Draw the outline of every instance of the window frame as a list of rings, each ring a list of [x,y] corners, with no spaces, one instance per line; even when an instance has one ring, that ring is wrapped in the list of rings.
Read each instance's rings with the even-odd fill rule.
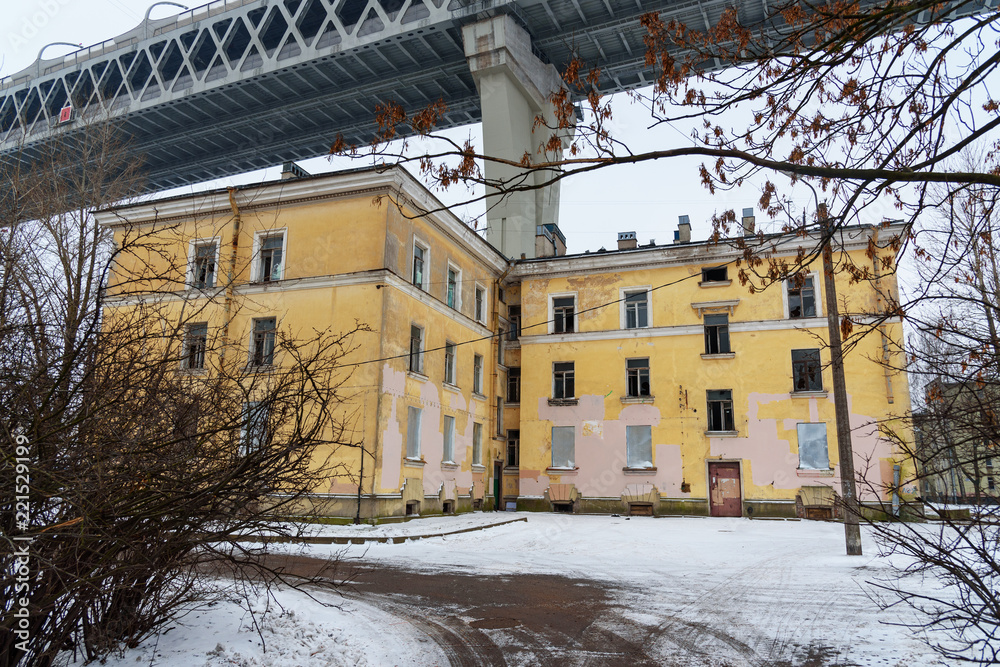
[[[181,363],[181,369],[191,371],[202,371],[206,369],[206,360],[208,336],[208,322],[198,322],[196,323],[188,323],[185,328],[184,347]],[[191,364],[193,338],[195,337],[194,330],[196,328],[204,328],[204,333],[197,336],[202,339],[200,345],[200,350],[194,353],[199,357],[200,365],[193,365]]]
[[[217,288],[219,281],[219,268],[221,256],[221,249],[222,241],[221,236],[189,239],[187,271],[185,285],[187,289],[207,290]],[[212,285],[199,286],[195,284],[197,272],[196,262],[197,256],[197,247],[214,244],[215,248],[214,261],[214,270],[212,274]]]
[[[564,292],[562,293],[550,293],[548,296],[548,332],[551,334],[559,334],[576,333],[579,331],[578,320],[578,296],[577,292]],[[572,298],[573,302],[572,309],[572,329],[568,331],[565,328],[565,317],[563,317],[563,331],[558,331],[556,325],[556,312],[555,299]],[[564,306],[559,307],[564,309]]]
[[[442,463],[449,464],[455,464],[455,417],[450,415],[444,415],[442,427]]]
[[[571,470],[576,468],[575,444],[576,428],[573,426],[552,426],[550,438],[550,469]],[[567,434],[571,436],[569,440],[572,456],[572,460],[561,460],[557,463],[555,458],[556,454],[556,437],[557,431],[562,434]]]
[[[626,465],[628,469],[639,470],[655,470],[655,463],[653,459],[652,429],[651,425],[638,425],[626,425]],[[635,441],[631,434],[639,433],[638,429],[645,429],[648,434],[648,452],[649,456],[643,462],[648,462],[648,465],[636,465],[635,459],[640,458],[637,456],[633,456],[633,448],[644,444],[645,443]]]
[[[241,423],[239,445],[239,452],[241,456],[249,456],[252,452],[261,450],[267,444],[269,411],[266,405],[262,406],[260,401],[244,401],[241,408]],[[251,421],[264,420],[255,438],[251,442]],[[262,416],[257,416],[262,412]]]
[[[796,427],[798,454],[798,470],[821,471],[830,471],[829,448],[830,444],[829,437],[829,430],[826,422],[798,422]],[[824,445],[823,452],[825,455],[825,466],[819,467],[815,467],[811,465],[803,465],[803,443],[802,426],[823,426],[823,433]]]
[[[507,405],[520,405],[520,399],[521,373],[521,367],[512,367],[507,369],[506,396],[506,401]],[[513,386],[515,391],[510,391]]]
[[[510,341],[514,341],[518,340],[521,334],[521,310],[520,305],[508,305],[507,319],[509,328],[507,334],[507,339]]]
[[[620,329],[625,330],[647,329],[653,327],[652,319],[651,285],[644,286],[632,286],[619,289],[620,297]],[[638,325],[638,314],[637,317],[637,326],[631,327],[628,326],[628,314],[629,306],[628,297],[643,292],[646,294],[645,304],[646,324],[642,326]]]
[[[407,406],[407,435],[406,440],[405,459],[413,461],[418,461],[422,460],[421,441],[422,408],[414,406]]]
[[[462,270],[456,265],[449,260],[446,270],[445,295],[445,302],[451,308],[460,311],[462,304],[461,294],[462,280]],[[455,273],[455,281],[453,294],[451,291],[451,273]],[[454,297],[453,302],[449,302],[452,293]]]
[[[554,361],[552,364],[552,398],[555,400],[568,400],[576,398],[575,393],[575,361]],[[569,381],[569,387],[573,390],[570,395],[566,395],[567,381],[567,377]],[[557,387],[561,387],[561,393],[564,395],[558,396]],[[564,366],[569,365],[570,368],[556,368],[561,365]]]
[[[273,316],[265,317],[253,318],[250,342],[250,354],[248,362],[248,367],[253,368],[268,368],[274,366],[274,359],[276,348],[276,333],[278,324],[277,317]],[[258,323],[268,322],[266,321],[273,321],[273,326],[270,330],[270,355],[263,354],[267,347],[267,330],[258,330]],[[264,334],[262,354],[260,360],[263,361],[263,357],[267,356],[267,361],[263,363],[258,363],[259,358],[257,354],[258,340],[258,334]]]
[[[783,301],[784,319],[798,320],[824,316],[822,294],[823,286],[820,281],[819,271],[810,271],[806,273],[806,278],[811,278],[813,286],[815,311],[814,316],[806,316],[792,317],[790,313],[790,308],[789,289],[791,285],[791,277],[787,278],[782,281],[782,288],[781,292]]]
[[[649,357],[644,357],[640,358],[626,358],[626,397],[631,398],[647,398],[652,397],[651,390],[651,381],[650,377],[651,373]],[[645,370],[646,389],[646,393],[642,393],[643,370]],[[645,362],[645,366],[632,366],[630,362],[641,362]],[[633,393],[633,374],[635,377],[635,383],[636,393]]]
[[[701,282],[710,284],[717,283],[724,283],[732,281],[728,276],[728,265],[722,265],[720,266],[701,267],[701,274],[702,277]],[[722,279],[708,277],[709,272],[716,271],[721,271],[724,273],[725,277],[721,278]]]
[[[483,451],[482,447],[483,441],[483,424],[478,422],[474,422],[473,427],[472,466],[482,466],[483,457],[482,456]]]
[[[705,344],[705,355],[721,355],[732,354],[731,338],[729,334],[729,313],[705,313],[703,316],[703,324]],[[725,318],[725,324],[716,323],[710,325],[707,320],[711,317],[716,318],[720,317]],[[718,349],[713,352],[711,344],[713,340]],[[723,343],[723,332],[724,336],[725,346]]]
[[[444,382],[453,386],[457,386],[457,345],[451,341],[446,340],[444,350]]]
[[[486,317],[488,301],[488,293],[487,288],[477,281],[475,287],[473,309],[473,319],[481,324],[486,325]]]
[[[426,348],[425,328],[421,326],[411,322],[411,329],[409,338],[407,368],[408,372],[424,375],[424,355]],[[419,333],[418,343],[416,351],[414,351],[414,329]]]
[[[723,389],[719,390],[706,390],[706,399],[708,418],[707,433],[731,433],[736,432],[735,421],[733,391],[732,389]],[[721,424],[715,423],[716,419],[713,409],[713,404],[719,404]],[[728,391],[728,398],[717,397],[713,398],[712,393],[724,393]],[[727,411],[727,402],[728,404],[728,423],[726,419]],[[722,426],[722,428],[713,428],[713,426]]]
[[[429,278],[431,263],[430,248],[429,244],[414,234],[411,247],[410,260],[411,258],[410,284],[425,292],[429,292]],[[420,283],[415,282],[416,276],[416,251],[418,247],[422,251]]]
[[[796,394],[825,392],[822,374],[822,356],[819,348],[805,348],[803,349],[791,349],[790,354],[792,369],[792,393]],[[804,367],[806,375],[802,376],[807,380],[811,379],[816,381],[818,388],[810,382],[807,388],[799,389],[799,371]],[[796,361],[796,353],[812,353],[810,358],[801,358]]]
[[[472,391],[476,394],[483,395],[483,369],[484,359],[483,355],[475,354],[474,357],[473,380],[473,386]]]
[[[505,468],[509,469],[514,468],[519,468],[520,440],[520,429],[511,429],[506,431],[506,442],[504,458],[505,464]],[[511,455],[513,452],[513,458]]]
[[[287,263],[287,228],[255,231],[252,245],[251,282],[256,283],[278,282],[285,278]],[[263,245],[266,240],[280,235],[282,239],[280,269],[278,278],[264,280],[263,275]]]

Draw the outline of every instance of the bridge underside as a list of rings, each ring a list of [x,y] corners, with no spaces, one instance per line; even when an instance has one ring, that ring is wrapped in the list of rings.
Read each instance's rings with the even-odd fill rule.
[[[536,56],[560,69],[576,55],[602,68],[601,90],[612,92],[647,85],[640,15],[655,10],[700,27],[718,18],[727,3],[722,0],[671,2],[663,0],[534,0],[480,2],[432,0],[225,0],[167,19],[147,22],[112,41],[61,58],[40,62],[0,82],[0,154],[32,161],[48,139],[78,130],[85,115],[116,117],[147,166],[149,191],[170,188],[325,154],[338,132],[351,143],[365,144],[375,132],[375,105],[392,99],[412,111],[442,98],[447,105],[446,126],[464,125],[481,120],[480,97],[463,49],[462,27],[501,12],[509,15],[528,32]],[[763,20],[763,2],[739,5],[745,20]],[[59,113],[69,102],[76,118],[60,124]]]

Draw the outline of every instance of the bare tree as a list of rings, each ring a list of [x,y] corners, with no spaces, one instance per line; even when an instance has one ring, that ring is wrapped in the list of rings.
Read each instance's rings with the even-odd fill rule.
[[[297,524],[275,520],[302,510],[307,495],[340,470],[333,454],[341,444],[352,445],[350,414],[340,409],[349,375],[337,362],[353,349],[352,332],[321,331],[302,339],[275,332],[275,367],[267,374],[247,373],[247,359],[224,340],[206,337],[190,349],[184,333],[199,312],[173,309],[149,293],[149,286],[181,270],[165,241],[142,228],[126,229],[114,247],[110,232],[94,222],[93,210],[126,200],[138,192],[140,167],[129,159],[111,124],[94,124],[73,146],[54,146],[50,155],[27,170],[9,164],[0,231],[0,404],[2,408],[0,537],[5,543],[1,581],[0,660],[5,664],[49,665],[60,651],[71,649],[95,660],[122,646],[132,646],[199,601],[226,593],[217,576],[247,584],[329,585],[337,579],[336,558],[313,577],[293,579],[267,559],[267,542],[244,542],[245,537],[295,536]],[[132,279],[105,290],[111,264],[126,258],[141,265]],[[178,372],[192,353],[207,359],[204,373]]]

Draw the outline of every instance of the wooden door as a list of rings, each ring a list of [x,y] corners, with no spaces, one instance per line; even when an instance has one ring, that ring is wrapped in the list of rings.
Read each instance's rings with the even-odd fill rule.
[[[728,517],[726,516],[738,517],[742,516],[740,473],[740,465],[736,462],[712,462],[708,463],[710,511],[711,516]]]

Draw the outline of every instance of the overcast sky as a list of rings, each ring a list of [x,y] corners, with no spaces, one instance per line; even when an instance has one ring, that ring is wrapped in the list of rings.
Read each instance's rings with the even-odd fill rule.
[[[655,238],[658,244],[671,241],[680,215],[690,215],[694,241],[708,236],[710,218],[714,212],[754,206],[760,193],[751,187],[736,193],[709,194],[700,183],[698,171],[699,160],[672,160],[600,171],[590,176],[569,178],[562,186],[560,225],[568,240],[569,253],[615,247],[618,231],[635,231],[641,244]],[[87,46],[120,35],[139,24],[152,2],[145,0],[6,0],[0,48],[0,77],[14,73],[33,63],[42,47],[55,41]],[[690,127],[668,126],[648,130],[648,115],[619,95],[614,120],[615,135],[636,150],[679,146],[689,142]],[[236,183],[243,184],[276,178],[278,167],[171,192],[171,194]],[[312,174],[357,165],[318,158],[301,163]],[[162,18],[183,10],[167,5],[154,8],[152,18]],[[69,46],[51,46],[44,52],[47,59],[72,52]],[[437,193],[448,203],[459,200],[464,192]],[[478,139],[479,125],[455,131],[463,137],[470,133]],[[331,127],[331,140],[338,128]]]

